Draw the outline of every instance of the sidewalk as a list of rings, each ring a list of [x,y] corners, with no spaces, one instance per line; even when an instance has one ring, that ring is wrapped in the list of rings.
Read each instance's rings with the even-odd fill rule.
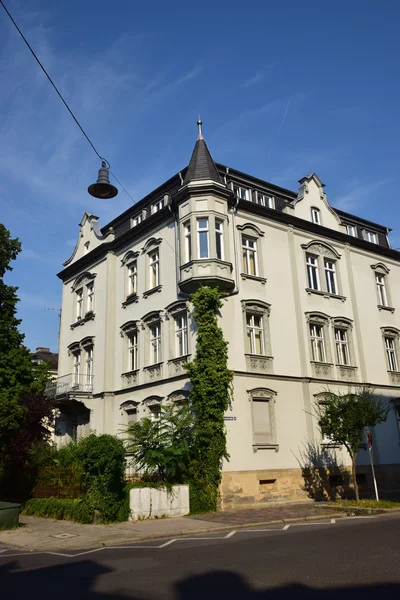
[[[331,516],[328,510],[321,511],[316,505],[309,503],[295,504],[272,504],[265,507],[246,508],[190,517],[159,519],[103,525],[87,525],[71,522],[25,516],[21,516],[20,522],[22,526],[15,530],[0,532],[0,547],[12,547],[26,551],[54,551],[88,549],[104,546],[129,545],[139,541],[210,532],[236,529],[253,524],[282,523],[297,520],[313,520]]]

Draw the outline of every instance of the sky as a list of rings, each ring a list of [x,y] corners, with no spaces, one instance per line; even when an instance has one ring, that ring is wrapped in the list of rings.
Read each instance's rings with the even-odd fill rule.
[[[158,0],[143,3],[132,0],[56,0],[3,0],[102,156],[110,162],[111,168],[136,201],[187,165],[197,136],[196,117],[201,114],[204,135],[215,161],[295,191],[300,178],[314,171],[326,185],[327,198],[333,206],[393,228],[391,246],[400,247],[399,199],[395,187],[399,165],[400,47],[400,2],[396,0],[283,0],[274,3],[269,0],[204,0],[199,3]],[[61,282],[56,276],[74,249],[84,211],[98,214],[102,226],[133,204],[122,189],[114,200],[102,201],[88,196],[87,187],[96,180],[99,160],[71,118],[0,6],[0,220],[22,243],[22,250],[6,282],[19,287],[18,312],[27,347],[45,346],[58,351],[58,310],[61,304]]]

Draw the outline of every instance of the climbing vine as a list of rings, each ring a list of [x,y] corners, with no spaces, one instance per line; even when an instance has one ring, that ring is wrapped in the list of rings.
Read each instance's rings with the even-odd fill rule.
[[[224,414],[228,407],[231,397],[233,373],[228,368],[228,345],[218,324],[218,313],[222,305],[220,292],[216,289],[201,286],[193,295],[191,299],[194,307],[193,316],[197,326],[197,348],[194,360],[186,365],[187,371],[192,384],[190,395],[190,401],[195,417],[189,474],[191,494],[191,513],[216,511],[218,498],[218,489],[221,479],[222,458],[228,458],[226,447],[226,438],[224,420]]]

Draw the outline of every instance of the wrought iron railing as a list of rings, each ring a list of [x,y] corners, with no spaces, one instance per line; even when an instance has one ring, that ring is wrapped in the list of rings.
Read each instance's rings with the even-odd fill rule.
[[[71,373],[57,378],[47,383],[45,391],[46,396],[55,398],[59,396],[72,394],[75,393],[85,393],[89,394],[92,393],[93,387],[93,376],[82,374],[77,375],[73,373]]]

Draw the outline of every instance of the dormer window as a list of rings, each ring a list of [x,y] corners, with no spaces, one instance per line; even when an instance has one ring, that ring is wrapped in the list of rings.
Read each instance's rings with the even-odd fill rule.
[[[357,237],[357,230],[355,225],[347,225],[346,227],[347,231],[347,235],[354,237]]]
[[[249,200],[249,190],[246,188],[240,186],[234,185],[233,188],[234,193],[236,196],[238,198],[242,200]]]
[[[143,216],[141,213],[132,218],[131,223],[131,227],[135,227],[142,222],[143,218]]]
[[[257,192],[255,195],[255,202],[260,205],[271,209],[275,209],[275,201],[274,197]]]
[[[153,214],[161,210],[164,206],[164,199],[162,198],[155,202],[152,206],[152,214]]]
[[[368,230],[364,230],[364,239],[369,242],[371,243],[378,244],[377,235],[375,232]]]
[[[318,208],[312,207],[311,210],[311,219],[314,224],[316,224],[320,225],[321,223],[320,211]]]

